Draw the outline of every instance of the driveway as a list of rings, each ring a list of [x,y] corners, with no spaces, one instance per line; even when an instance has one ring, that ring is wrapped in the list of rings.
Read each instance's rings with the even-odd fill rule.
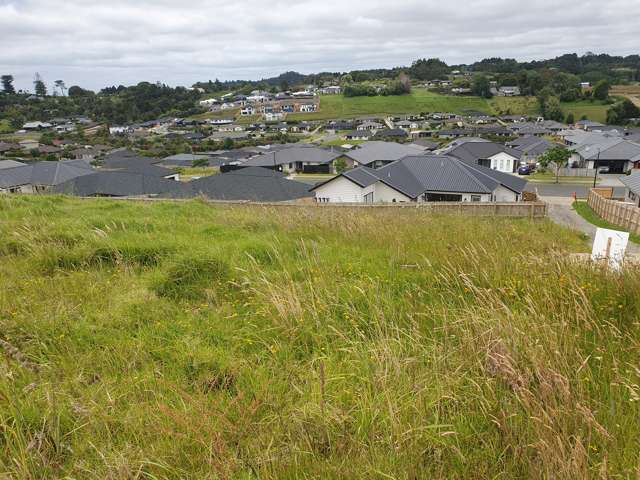
[[[572,206],[573,198],[546,196],[540,198],[548,204],[548,215],[551,220],[558,224],[583,233],[588,236],[592,244],[595,238],[597,227],[588,222],[577,213]],[[627,249],[627,253],[636,255],[640,253],[640,246],[630,241]]]

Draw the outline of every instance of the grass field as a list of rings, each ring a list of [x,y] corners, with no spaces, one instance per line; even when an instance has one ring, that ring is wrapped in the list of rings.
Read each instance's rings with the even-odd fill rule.
[[[528,115],[535,116],[539,114],[539,107],[537,99],[534,97],[494,97],[489,102],[495,114],[502,115]]]
[[[463,113],[466,109],[491,113],[491,108],[485,99],[474,97],[445,96],[422,89],[415,89],[410,95],[399,96],[353,97],[349,98],[342,95],[329,95],[321,97],[320,111],[315,113],[287,115],[287,119],[296,120],[320,120],[352,118],[366,116],[379,116],[398,114],[407,114],[427,112],[444,112]]]
[[[415,209],[359,209],[215,207],[200,202],[170,203],[0,196],[0,443],[0,475],[7,478],[214,479],[632,478],[639,473],[640,403],[640,273],[632,269],[618,276],[564,260],[567,252],[588,250],[581,236],[544,221],[431,216]]]
[[[578,121],[584,116],[586,116],[588,120],[594,121],[602,123],[606,123],[606,118],[607,112],[611,105],[607,105],[600,101],[596,101],[592,102],[587,100],[579,100],[581,101],[569,102],[565,102],[560,104],[565,116],[572,112],[576,121]]]

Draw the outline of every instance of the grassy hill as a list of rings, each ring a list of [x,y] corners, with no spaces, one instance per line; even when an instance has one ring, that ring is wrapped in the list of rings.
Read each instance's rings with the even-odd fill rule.
[[[617,276],[566,261],[567,252],[588,250],[581,236],[544,221],[431,216],[415,209],[323,209],[299,207],[212,206],[199,202],[173,203],[69,200],[55,197],[0,197],[0,460],[1,473],[9,478],[190,478],[194,479],[395,478],[632,478],[638,473],[640,386],[640,274],[634,269]]]
[[[287,115],[287,119],[304,120],[323,120],[367,116],[420,113],[425,112],[443,112],[464,113],[465,109],[491,113],[491,109],[486,100],[478,97],[445,96],[423,89],[414,89],[410,95],[398,96],[354,97],[345,97],[341,95],[329,95],[321,97],[320,111],[315,113]]]

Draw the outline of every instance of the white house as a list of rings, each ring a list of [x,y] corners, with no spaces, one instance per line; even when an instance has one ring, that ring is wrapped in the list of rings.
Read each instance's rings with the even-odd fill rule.
[[[453,157],[438,155],[425,155],[408,157],[378,169],[360,167],[346,172],[312,188],[316,195],[316,200],[321,203],[381,203],[434,202],[444,201],[455,202],[516,202],[521,200],[526,181],[512,175],[506,174],[481,166],[471,165]]]

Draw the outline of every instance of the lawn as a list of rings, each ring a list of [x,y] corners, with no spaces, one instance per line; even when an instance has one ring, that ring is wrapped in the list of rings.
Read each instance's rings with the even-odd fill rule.
[[[599,101],[580,100],[573,102],[565,102],[560,104],[565,116],[572,112],[576,122],[586,116],[588,120],[594,121],[602,123],[606,123],[607,110],[612,106]]]
[[[489,102],[492,107],[494,112],[499,115],[526,115],[537,116],[539,113],[539,105],[536,97],[494,97]]]
[[[219,168],[215,167],[180,167],[175,170],[180,174],[180,180],[185,182],[190,181],[194,179],[214,175],[219,173]]]
[[[581,236],[546,221],[430,215],[422,210],[291,207],[212,206],[202,202],[128,202],[104,199],[76,200],[52,197],[0,196],[0,470],[5,478],[79,478],[202,479],[635,478],[639,468],[640,370],[640,273],[633,268],[616,275],[567,260],[567,253],[589,251]]]
[[[410,95],[396,96],[354,97],[349,98],[342,95],[327,95],[321,97],[320,109],[317,113],[287,115],[287,119],[294,120],[320,120],[353,118],[367,116],[381,116],[397,114],[407,114],[429,112],[444,112],[463,113],[467,110],[481,111],[491,113],[491,108],[485,99],[477,97],[445,96],[423,89],[415,89]]]
[[[620,231],[627,231],[617,225],[612,224],[602,218],[590,207],[586,201],[577,201],[573,203],[573,207],[579,215],[583,217],[588,222],[600,228],[602,228]],[[640,244],[640,235],[630,233],[630,240],[635,243]]]
[[[531,182],[548,183],[556,183],[556,175],[551,171],[536,171],[536,172],[528,176],[527,180]],[[559,184],[580,184],[593,185],[593,177],[560,176],[557,178]],[[597,183],[600,183],[601,179],[597,179]]]

